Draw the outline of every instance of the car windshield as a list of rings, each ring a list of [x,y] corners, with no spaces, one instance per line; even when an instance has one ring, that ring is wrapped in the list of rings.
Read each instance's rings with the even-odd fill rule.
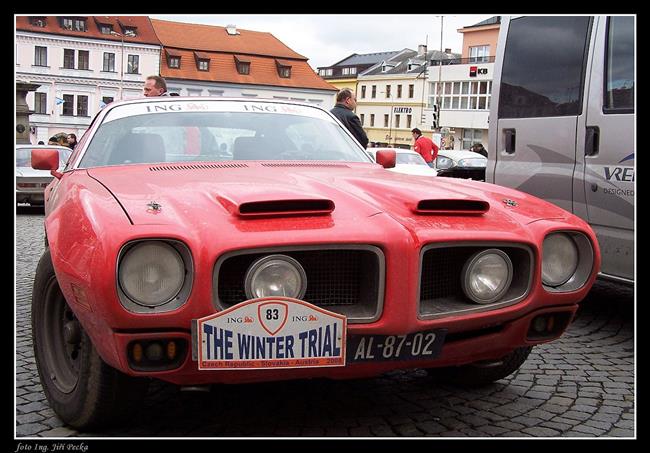
[[[31,167],[31,152],[33,148],[16,148],[16,167]],[[64,149],[60,149],[56,148],[59,153],[59,167],[64,166],[71,154],[73,150]]]
[[[412,153],[396,153],[396,164],[420,165],[428,166],[421,155]]]
[[[117,106],[106,116],[93,137],[79,164],[81,168],[138,163],[152,163],[198,161],[287,160],[316,160],[358,162],[369,162],[368,158],[356,141],[347,134],[338,123],[322,110],[306,106],[282,104],[227,101],[194,101],[181,100],[174,103],[146,103]]]

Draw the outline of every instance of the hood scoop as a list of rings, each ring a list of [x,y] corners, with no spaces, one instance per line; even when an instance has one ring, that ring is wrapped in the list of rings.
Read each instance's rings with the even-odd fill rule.
[[[256,201],[246,202],[239,205],[236,213],[241,217],[262,217],[275,216],[273,217],[294,216],[323,215],[329,214],[334,210],[335,206],[333,201],[325,199],[286,199],[282,200]]]
[[[420,200],[414,210],[415,213],[423,215],[480,215],[484,214],[489,210],[490,206],[488,202],[480,200],[464,199],[433,199],[429,200]]]
[[[181,164],[159,165],[153,166],[148,169],[153,172],[170,171],[202,170],[232,168],[248,168],[248,165],[244,163],[195,163],[191,164],[187,163],[188,164]]]

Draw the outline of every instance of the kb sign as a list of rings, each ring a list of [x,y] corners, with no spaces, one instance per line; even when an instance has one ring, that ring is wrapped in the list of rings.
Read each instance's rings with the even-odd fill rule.
[[[476,77],[478,73],[478,75],[487,75],[489,69],[485,68],[479,68],[476,66],[470,66],[470,70],[469,75],[471,77]]]

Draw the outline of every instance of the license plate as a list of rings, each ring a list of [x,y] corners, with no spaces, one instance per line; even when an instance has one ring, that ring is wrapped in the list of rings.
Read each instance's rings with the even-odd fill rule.
[[[348,363],[371,361],[412,360],[418,360],[431,359],[437,357],[441,351],[446,333],[445,329],[431,330],[403,335],[349,335],[347,349]]]
[[[193,320],[193,355],[197,358],[199,370],[240,369],[265,369],[323,367],[345,366],[347,320],[345,316],[325,310],[301,300],[283,297],[255,299],[243,302],[223,311],[204,318]]]

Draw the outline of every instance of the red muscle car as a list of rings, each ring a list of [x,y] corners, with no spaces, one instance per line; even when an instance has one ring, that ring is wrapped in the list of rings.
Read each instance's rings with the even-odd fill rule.
[[[58,153],[36,149],[31,156],[34,168],[51,170],[55,178],[46,190],[45,252],[39,263],[34,284],[32,314],[34,346],[40,378],[51,407],[63,421],[79,429],[118,419],[137,405],[150,378],[185,386],[323,377],[337,379],[368,377],[401,368],[423,368],[436,376],[467,385],[485,385],[517,371],[535,345],[556,339],[564,332],[599,271],[600,253],[594,233],[583,220],[551,204],[515,190],[475,181],[396,174],[385,169],[395,165],[394,151],[380,151],[374,164],[353,137],[329,112],[315,106],[278,101],[173,97],[113,102],[96,116],[62,173],[58,171]]]

